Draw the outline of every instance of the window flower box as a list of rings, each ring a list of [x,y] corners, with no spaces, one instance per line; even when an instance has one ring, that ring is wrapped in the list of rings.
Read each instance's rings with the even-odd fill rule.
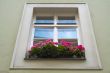
[[[28,51],[26,55],[25,60],[30,60],[45,59],[59,59],[64,60],[62,59],[73,60],[85,60],[85,47],[84,49],[83,45],[81,45],[75,46],[73,42],[69,42],[64,40],[62,40],[58,43],[56,42],[52,42],[51,40],[47,40],[45,41],[41,41],[35,44],[30,48],[32,49]]]

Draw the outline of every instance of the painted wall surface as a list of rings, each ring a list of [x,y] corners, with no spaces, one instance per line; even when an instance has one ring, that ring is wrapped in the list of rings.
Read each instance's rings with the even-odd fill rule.
[[[110,73],[110,46],[109,48],[110,44],[110,0],[0,0],[0,73]],[[88,3],[93,24],[93,27],[97,43],[98,48],[102,63],[103,67],[103,70],[10,70],[9,68],[11,61],[16,38],[20,22],[22,15],[24,5],[26,2],[29,3],[71,3],[84,2]]]

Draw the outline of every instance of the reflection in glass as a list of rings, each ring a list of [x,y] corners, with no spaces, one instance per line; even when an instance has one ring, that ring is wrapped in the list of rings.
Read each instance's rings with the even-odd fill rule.
[[[75,16],[68,17],[64,16],[59,16],[58,19],[57,23],[60,24],[76,24],[78,22],[75,20]]]
[[[34,21],[34,24],[53,24],[54,22],[54,20],[52,16],[37,16],[36,19],[36,21]]]
[[[34,38],[39,38],[46,39],[53,38],[53,29],[51,28],[35,28]]]
[[[76,28],[58,28],[58,37],[59,39],[66,38],[68,39],[77,38],[77,35]]]

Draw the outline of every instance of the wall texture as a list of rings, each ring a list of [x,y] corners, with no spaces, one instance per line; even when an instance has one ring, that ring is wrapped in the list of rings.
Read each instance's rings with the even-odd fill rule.
[[[50,72],[57,73],[77,73],[75,72],[80,73],[110,73],[110,56],[109,58],[110,52],[110,46],[109,48],[110,42],[110,21],[109,23],[110,15],[110,0],[0,0],[0,73],[52,73]],[[93,27],[97,43],[98,48],[102,63],[103,66],[103,70],[10,70],[9,67],[11,62],[13,51],[13,50],[15,43],[16,38],[19,26],[22,15],[23,9],[25,3],[77,3],[79,2],[84,2],[88,3],[93,24]]]

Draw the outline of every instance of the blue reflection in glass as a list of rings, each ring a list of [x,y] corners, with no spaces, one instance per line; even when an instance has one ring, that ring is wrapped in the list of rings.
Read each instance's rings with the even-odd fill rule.
[[[73,38],[77,38],[77,35],[76,28],[59,28],[58,31],[58,38],[60,39],[65,38],[69,39]]]
[[[57,20],[58,24],[77,24],[77,21],[75,20],[75,16],[59,16],[58,18],[58,22]]]
[[[51,28],[35,28],[34,38],[42,38],[46,39],[53,38],[53,29]]]
[[[75,20],[58,20],[58,24],[76,24],[78,22]]]
[[[55,22],[52,20],[38,20],[34,21],[34,24],[53,24]]]
[[[33,22],[36,24],[53,24],[54,22],[54,20],[52,16],[37,16],[35,21]]]

